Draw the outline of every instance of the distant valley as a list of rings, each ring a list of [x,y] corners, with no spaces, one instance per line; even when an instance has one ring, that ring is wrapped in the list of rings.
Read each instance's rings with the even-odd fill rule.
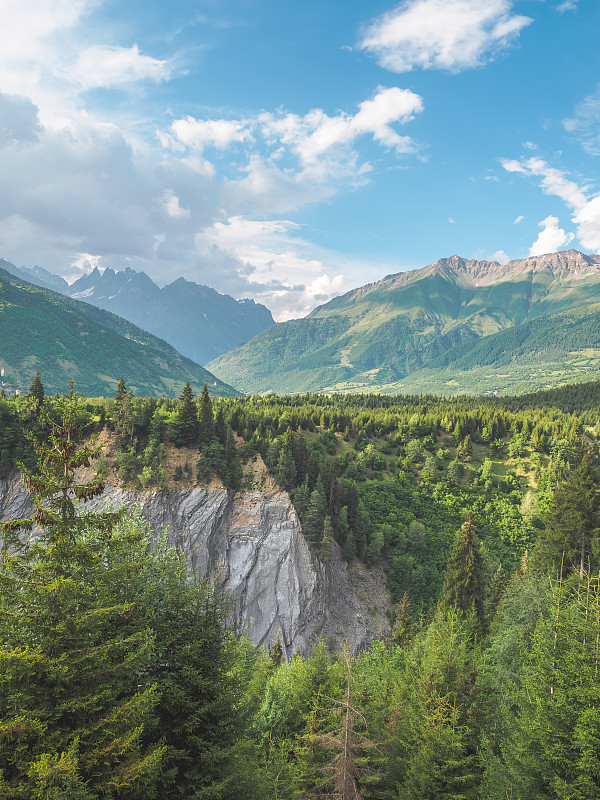
[[[69,286],[64,279],[40,267],[20,268],[3,261],[0,266],[21,279],[71,297],[50,303],[53,311],[78,308],[88,321],[92,319],[117,334],[146,347],[135,355],[136,379],[140,391],[173,394],[187,375],[181,372],[173,385],[154,374],[153,363],[169,364],[170,371],[182,356],[196,362],[189,376],[205,362],[210,385],[218,380],[245,393],[368,392],[391,394],[519,394],[595,377],[600,369],[600,257],[572,250],[501,263],[451,257],[418,270],[393,275],[351,291],[315,309],[308,317],[274,325],[270,310],[250,300],[238,300],[181,278],[161,289],[144,272],[95,269]],[[105,394],[117,372],[98,368],[98,347],[109,363],[121,346],[111,349],[89,336],[84,347],[80,333],[71,331],[70,346],[80,356],[71,359],[56,348],[51,364],[65,375],[72,373],[71,361],[89,376],[85,392]],[[23,380],[41,363],[34,352],[24,354],[17,369]],[[143,354],[152,350],[151,342],[178,352],[176,357],[147,359]],[[23,320],[17,316],[5,340],[25,341],[14,334]],[[72,316],[64,319],[65,330],[74,324]],[[49,337],[43,341],[50,358]],[[123,318],[118,324],[109,310]]]
[[[36,369],[41,371],[47,392],[51,394],[68,390],[70,380],[74,379],[77,390],[93,396],[113,396],[120,377],[124,376],[128,387],[139,395],[178,396],[188,378],[195,391],[200,391],[205,382],[213,395],[230,396],[238,394],[235,389],[219,380],[201,366],[177,352],[171,345],[112,313],[32,284],[8,272],[0,262],[0,367],[4,372],[0,382],[7,392],[27,391]]]
[[[378,282],[360,287],[315,309],[308,317],[276,325],[240,347],[208,363],[209,369],[247,393],[289,393],[311,391],[459,394],[522,393],[592,377],[600,368],[600,258],[571,250],[499,264],[451,256],[419,270],[389,276]]]
[[[145,273],[129,269],[118,271],[108,268],[101,272],[96,268],[70,285],[62,278],[41,267],[18,268],[7,262],[0,261],[0,267],[28,281],[112,312],[168,342],[182,354],[199,364],[203,364],[240,345],[274,324],[271,312],[264,306],[248,299],[237,300],[214,289],[180,278],[160,289]]]

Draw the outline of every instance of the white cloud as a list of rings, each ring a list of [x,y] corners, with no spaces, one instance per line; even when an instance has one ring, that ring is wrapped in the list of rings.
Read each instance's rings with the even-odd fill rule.
[[[393,126],[406,124],[423,110],[423,98],[409,90],[379,87],[373,97],[360,103],[355,114],[340,112],[332,117],[321,109],[312,109],[303,116],[284,112],[263,112],[252,118],[241,120],[210,119],[198,120],[190,117],[174,120],[168,133],[159,137],[163,147],[178,153],[187,148],[201,150],[209,144],[221,151],[245,143],[242,163],[237,163],[237,172],[224,181],[223,200],[230,214],[252,213],[277,214],[286,213],[308,203],[331,197],[344,184],[358,186],[367,182],[373,166],[367,161],[361,161],[356,146],[361,137],[368,136],[400,156],[415,153],[418,147],[409,136],[401,135]]]
[[[577,236],[583,248],[600,252],[600,195],[590,197],[586,196],[589,190],[587,186],[581,187],[575,182],[566,177],[565,173],[551,166],[541,158],[532,158],[524,161],[509,159],[502,160],[503,167],[509,172],[532,176],[541,177],[540,187],[545,194],[557,196],[573,211],[572,221],[577,227]],[[554,234],[557,239],[559,234]]]
[[[81,52],[75,62],[63,71],[63,76],[72,82],[80,85],[85,89],[115,86],[136,81],[149,80],[160,82],[169,78],[172,72],[172,66],[165,60],[158,60],[140,53],[138,46],[135,44],[130,48],[102,45],[96,45],[88,47]]]
[[[85,15],[101,4],[102,0],[18,0],[0,0],[0,17],[2,21],[2,31],[1,35],[2,45],[1,57],[3,62],[20,61],[27,59],[37,59],[40,50],[49,37],[71,28]]]
[[[566,130],[573,133],[581,142],[585,150],[590,154],[596,156],[600,155],[600,85],[596,90],[575,107],[575,112],[573,117],[564,120],[563,125]]]
[[[402,154],[416,151],[415,144],[408,136],[401,136],[391,124],[406,124],[424,109],[422,97],[407,89],[379,87],[373,98],[360,103],[358,113],[351,115],[341,112],[335,116],[329,116],[321,109],[313,109],[305,115],[263,113],[258,118],[265,140],[288,146],[297,153],[304,164],[311,164],[328,152],[341,146],[350,144],[363,135],[371,135],[375,141]]]
[[[166,190],[163,195],[163,206],[166,213],[169,217],[180,219],[188,219],[191,215],[190,209],[181,207],[179,198],[170,190]]]
[[[567,233],[559,227],[559,221],[557,217],[553,216],[548,216],[537,225],[542,228],[537,238],[530,248],[529,253],[530,256],[542,255],[555,252],[561,247],[571,242],[574,237],[574,233]]]
[[[354,286],[364,283],[366,275],[375,280],[400,269],[399,265],[365,263],[344,258],[338,254],[319,248],[302,237],[300,226],[289,220],[260,220],[236,215],[208,226],[196,235],[197,252],[201,258],[209,259],[214,263],[231,263],[247,282],[244,289],[245,295],[267,304],[278,321],[304,316],[316,306],[325,302]]]
[[[287,217],[289,211],[329,198],[344,187],[367,183],[374,168],[363,149],[391,151],[395,159],[417,152],[418,145],[400,129],[424,109],[422,97],[397,87],[379,89],[347,112],[312,109],[298,116],[282,110],[236,119],[200,119],[185,114],[162,125],[144,115],[145,92],[135,92],[136,83],[161,82],[174,75],[178,54],[156,57],[130,41],[112,41],[115,32],[102,28],[107,16],[95,15],[104,0],[0,0],[0,237],[5,257],[23,264],[37,263],[72,278],[91,266],[142,269],[160,283],[183,276],[240,297],[249,296],[270,306],[279,319],[301,316],[345,288],[399,269],[397,264],[381,266],[356,262],[313,245]],[[115,94],[89,91],[98,88],[121,89],[137,104],[117,101],[109,112],[104,110]],[[162,148],[148,138],[154,130]]]
[[[406,0],[396,7],[372,21],[359,46],[375,56],[380,65],[394,72],[402,73],[416,68],[445,70],[453,72],[482,65],[513,44],[522,29],[533,21],[530,17],[512,14],[512,0]]]
[[[511,258],[501,249],[494,252],[491,257],[491,261],[496,261],[503,265],[509,262]]]
[[[401,135],[391,126],[395,124],[405,125],[423,110],[423,99],[412,91],[395,87],[389,88],[379,87],[373,98],[360,102],[357,113],[353,115],[342,112],[330,117],[323,109],[313,109],[303,116],[282,112],[263,112],[254,118],[240,121],[223,119],[199,120],[191,117],[175,120],[171,126],[172,138],[163,138],[163,146],[174,146],[183,145],[200,149],[207,145],[212,145],[220,149],[251,139],[253,135],[260,134],[271,148],[284,147],[297,154],[304,164],[313,164],[323,155],[336,148],[351,144],[362,135],[368,135],[389,149],[394,149],[400,154],[414,152],[416,148],[410,137]]]
[[[246,122],[220,119],[216,120],[198,120],[190,116],[183,119],[175,120],[170,127],[177,143],[200,150],[207,146],[212,146],[222,150],[237,142],[242,142],[250,137],[250,131]],[[169,140],[163,139],[164,145],[169,145]]]
[[[524,218],[524,216],[522,215],[518,215],[513,222],[515,225],[520,223]]]
[[[600,195],[588,201],[585,205],[578,209],[573,217],[573,221],[578,227],[578,238],[582,242],[583,246],[600,253]]]
[[[574,208],[578,208],[586,204],[585,190],[576,183],[566,178],[564,172],[550,166],[541,158],[531,158],[523,162],[512,159],[503,159],[501,162],[505,170],[526,175],[542,177],[541,187],[546,194],[555,195],[559,197],[568,205]]]
[[[30,142],[38,139],[42,131],[38,116],[38,111],[35,105],[27,98],[16,96],[0,94],[0,147],[7,144],[21,142]]]
[[[269,298],[269,306],[279,321],[306,314],[319,302],[324,302],[343,290],[343,275],[330,278],[322,261],[312,255],[313,246],[296,235],[299,229],[298,225],[288,220],[258,220],[237,216],[229,218],[226,222],[217,222],[197,234],[196,243],[199,253],[206,255],[213,246],[235,260],[243,269],[250,286],[256,284],[255,298]]]
[[[561,13],[571,10],[576,10],[579,0],[565,0],[557,6],[557,11]]]
[[[422,98],[409,90],[404,90],[394,87],[388,89],[380,87],[373,99],[360,102],[358,113],[353,116],[341,114],[336,117],[330,117],[319,111],[303,119],[315,129],[297,143],[297,149],[303,161],[311,162],[328,150],[338,145],[348,143],[362,135],[371,134],[374,140],[389,148],[394,148],[400,153],[414,152],[415,147],[410,137],[400,135],[391,127],[392,123],[405,124],[424,109]]]

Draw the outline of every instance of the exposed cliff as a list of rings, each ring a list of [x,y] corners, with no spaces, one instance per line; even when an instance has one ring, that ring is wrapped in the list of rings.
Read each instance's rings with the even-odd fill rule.
[[[336,546],[330,561],[324,565],[313,555],[302,533],[299,521],[288,494],[272,486],[262,491],[242,492],[234,495],[224,489],[197,487],[171,490],[139,491],[108,487],[103,495],[90,503],[90,507],[124,505],[132,509],[139,507],[155,536],[168,526],[168,539],[187,553],[190,559],[205,575],[220,570],[231,594],[233,619],[258,644],[271,645],[279,634],[289,656],[297,650],[305,652],[322,636],[340,646],[346,638],[353,651],[389,630],[385,611],[389,603],[382,574],[373,573],[361,567],[349,568]],[[6,480],[0,480],[0,521],[29,516],[32,506],[28,493],[16,472]]]

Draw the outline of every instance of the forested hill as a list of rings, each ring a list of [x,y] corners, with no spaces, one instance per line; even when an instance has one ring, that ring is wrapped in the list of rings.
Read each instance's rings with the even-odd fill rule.
[[[595,445],[600,435],[599,382],[519,398],[334,396],[195,398],[187,385],[178,399],[135,397],[121,384],[113,399],[48,398],[38,381],[28,396],[0,398],[0,478],[19,460],[36,472],[27,481],[39,495],[35,521],[44,527],[43,538],[25,537],[19,548],[3,547],[0,575],[0,787],[7,797],[101,799],[118,792],[131,799],[211,797],[220,800],[300,800],[334,798],[345,800],[587,800],[600,797],[598,664],[600,633],[600,482]],[[216,475],[231,489],[249,493],[254,504],[266,478],[243,470],[262,456],[277,483],[291,493],[313,562],[321,574],[340,547],[352,574],[385,574],[393,606],[388,609],[392,634],[356,654],[337,649],[335,637],[315,642],[313,653],[286,658],[282,630],[266,650],[257,648],[228,626],[228,605],[217,584],[201,580],[164,538],[152,542],[138,516],[119,521],[112,508],[80,516],[70,497],[95,496],[108,469],[130,487],[206,484]],[[88,439],[76,455],[79,429],[99,432],[114,445],[97,463],[98,475],[81,486],[74,471],[91,453]],[[21,519],[2,530],[3,544],[12,544]],[[378,597],[365,594],[366,613],[376,617]],[[27,429],[39,438],[42,457],[38,466]],[[69,433],[70,447],[54,447],[57,438]]]
[[[70,379],[75,380],[79,389],[90,395],[113,395],[121,375],[138,394],[176,396],[180,393],[186,380],[190,379],[196,391],[200,391],[204,383],[208,383],[214,395],[236,395],[234,389],[191,360],[180,355],[171,345],[112,313],[33,285],[0,268],[0,365],[4,370],[4,382],[7,389],[27,391],[37,368],[41,371],[47,390],[52,393],[68,390]]]
[[[588,380],[600,367],[600,257],[568,251],[506,263],[471,261],[454,256],[420,270],[392,276],[350,292],[316,309],[306,318],[278,324],[241,347],[209,363],[208,367],[225,380],[236,378],[238,387],[247,392],[343,391],[348,392],[375,391],[387,393],[481,394],[497,392],[508,394],[527,392],[580,379]]]
[[[46,289],[50,289],[114,313],[169,343],[183,355],[202,365],[233,348],[238,347],[260,332],[274,324],[272,314],[265,306],[250,299],[236,299],[207,286],[180,278],[161,288],[145,273],[128,268],[121,270],[107,268],[102,272],[96,267],[69,285],[63,278],[39,266],[19,268],[0,258],[0,267],[17,277]]]

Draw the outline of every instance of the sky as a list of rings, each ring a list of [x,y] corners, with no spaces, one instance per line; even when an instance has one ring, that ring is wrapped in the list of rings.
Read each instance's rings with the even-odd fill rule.
[[[248,297],[269,306],[278,321],[301,316],[337,294],[397,272],[422,267],[449,255],[505,261],[567,248],[600,253],[600,2],[596,0],[406,0],[398,5],[380,0],[169,0],[0,0],[0,256],[20,266],[40,265],[71,280],[94,267],[143,270],[161,286],[182,276],[239,298]]]

